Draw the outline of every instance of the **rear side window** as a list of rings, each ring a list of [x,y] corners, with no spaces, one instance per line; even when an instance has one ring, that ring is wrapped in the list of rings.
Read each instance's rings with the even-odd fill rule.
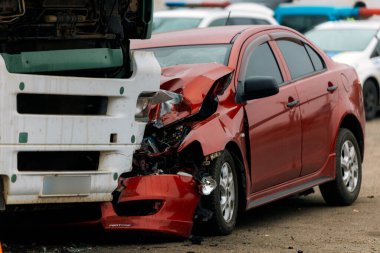
[[[230,25],[251,25],[266,24],[270,24],[266,20],[254,18],[243,18],[233,17],[235,18],[230,18],[230,21],[227,23]]]
[[[255,49],[251,55],[249,60],[246,74],[246,78],[254,76],[271,76],[275,78],[278,84],[283,83],[283,79],[279,67],[271,49],[268,44],[269,43],[264,43],[259,46]]]
[[[233,25],[264,25],[271,24],[266,20],[262,19],[250,18],[243,18],[233,17],[228,19],[226,18],[222,18],[216,19],[209,24],[210,27],[218,26]]]
[[[304,46],[301,42],[297,43],[292,41],[284,40],[278,40],[277,43],[284,57],[288,67],[291,74],[292,80],[297,78],[314,72],[314,68],[310,58]]]
[[[314,67],[315,71],[318,71],[324,69],[324,64],[321,58],[309,45],[305,44],[305,47],[309,55]]]
[[[377,42],[377,44],[372,54],[371,53],[371,58],[378,57],[380,56],[380,42]]]
[[[219,26],[225,26],[227,22],[227,18],[218,18],[220,19],[216,19],[209,24],[210,27]]]

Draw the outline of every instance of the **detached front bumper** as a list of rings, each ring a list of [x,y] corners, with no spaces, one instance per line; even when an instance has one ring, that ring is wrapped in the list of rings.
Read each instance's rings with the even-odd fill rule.
[[[183,237],[189,236],[192,231],[194,214],[200,198],[199,190],[197,182],[191,176],[169,175],[153,175],[128,178],[121,181],[125,188],[121,191],[116,204],[109,202],[102,203],[101,210],[102,214],[101,223],[106,230],[137,230],[158,232],[171,234]]]

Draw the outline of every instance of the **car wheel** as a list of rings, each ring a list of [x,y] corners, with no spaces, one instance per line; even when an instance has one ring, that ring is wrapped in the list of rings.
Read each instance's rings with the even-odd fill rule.
[[[364,83],[363,90],[364,102],[366,119],[369,120],[375,118],[377,111],[378,101],[379,95],[377,90],[376,85],[373,81],[369,80],[368,80]]]
[[[360,190],[362,177],[361,156],[358,144],[356,139],[352,132],[347,129],[340,129],[336,144],[336,176],[335,180],[324,184],[320,186],[320,189],[323,197],[326,202],[331,205],[351,205],[357,198]]]
[[[235,226],[238,210],[238,184],[234,161],[231,154],[226,149],[211,165],[210,172],[211,176],[217,181],[217,188],[208,196],[204,196],[203,202],[206,208],[207,208],[214,213],[210,221],[210,228],[213,233],[224,235],[231,234]]]

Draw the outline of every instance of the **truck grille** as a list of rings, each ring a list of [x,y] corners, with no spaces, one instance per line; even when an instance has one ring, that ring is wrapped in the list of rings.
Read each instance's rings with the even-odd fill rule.
[[[18,152],[18,170],[21,171],[94,171],[98,170],[100,152],[96,151],[66,151],[60,152],[56,151],[40,152]]]
[[[17,94],[17,112],[21,114],[31,114],[54,115],[83,115],[87,116],[96,115],[106,115],[107,111],[108,101],[108,97],[98,96],[55,95],[48,94]]]

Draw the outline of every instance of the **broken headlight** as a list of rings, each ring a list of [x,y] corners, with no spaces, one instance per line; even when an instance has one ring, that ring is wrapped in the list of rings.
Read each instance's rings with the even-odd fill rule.
[[[136,121],[147,122],[149,118],[149,108],[151,97],[151,96],[140,95],[137,100],[135,116]]]
[[[161,105],[157,108],[160,109],[159,113],[159,118],[165,114],[169,113],[171,109],[171,105],[180,103],[182,100],[182,96],[176,93],[163,90],[157,92],[141,93],[137,100],[135,116],[136,121],[145,122],[149,122],[149,111],[152,105]],[[163,106],[164,109],[161,109],[161,106]]]

